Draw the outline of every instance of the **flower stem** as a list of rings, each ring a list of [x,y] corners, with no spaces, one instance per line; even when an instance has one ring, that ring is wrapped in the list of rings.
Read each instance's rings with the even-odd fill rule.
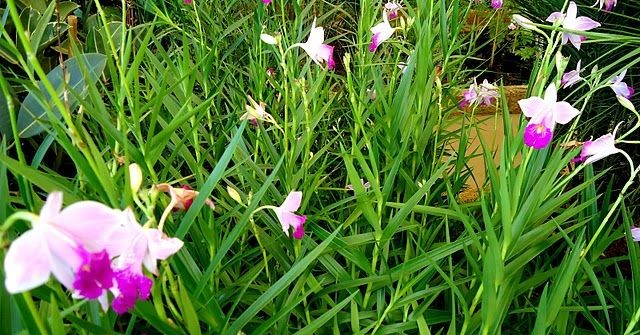
[[[632,170],[631,175],[619,194],[616,200],[611,207],[602,221],[586,248],[582,251],[581,258],[585,258],[588,252],[591,248],[602,231],[622,201],[627,190],[631,185],[636,176],[640,172],[640,168],[635,168],[637,169]],[[624,154],[629,159],[628,155]]]
[[[20,220],[25,221],[31,222],[33,227],[33,222],[37,221],[39,217],[35,214],[28,212],[18,212],[14,213],[6,219],[5,223],[1,226],[0,227],[0,236],[1,236],[16,222]]]

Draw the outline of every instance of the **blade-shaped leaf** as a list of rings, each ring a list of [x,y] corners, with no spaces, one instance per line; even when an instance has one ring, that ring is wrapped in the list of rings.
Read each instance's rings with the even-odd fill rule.
[[[86,95],[87,91],[87,86],[95,84],[106,65],[106,55],[97,54],[83,54],[69,59],[64,62],[65,69],[67,74],[67,87],[70,92],[67,96],[70,110],[76,106],[77,102],[76,96],[82,97]],[[18,114],[17,121],[18,128],[21,138],[29,138],[42,132],[48,118],[47,109],[50,109],[56,118],[60,118],[61,114],[57,107],[53,103],[51,95],[46,91],[42,82],[39,82],[37,90],[31,90],[23,102]],[[62,66],[59,65],[47,74],[47,78],[57,92],[59,100],[63,98],[64,83],[63,80],[64,76]],[[86,70],[84,75],[82,69]]]

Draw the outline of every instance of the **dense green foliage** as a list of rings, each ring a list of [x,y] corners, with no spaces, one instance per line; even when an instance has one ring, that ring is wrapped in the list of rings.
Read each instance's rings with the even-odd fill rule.
[[[115,208],[133,207],[138,221],[155,225],[170,199],[152,188],[159,183],[186,184],[201,192],[187,211],[173,212],[164,226],[165,234],[183,239],[184,248],[160,265],[149,301],[139,301],[130,315],[102,311],[96,301],[76,300],[55,280],[30,292],[13,295],[0,288],[0,333],[103,334],[119,333],[206,334],[456,334],[635,333],[640,316],[639,249],[628,232],[634,221],[624,199],[629,183],[622,192],[596,187],[608,170],[569,163],[581,150],[556,145],[537,151],[523,145],[524,118],[514,132],[503,91],[493,118],[504,120],[502,149],[492,153],[490,139],[480,137],[487,180],[472,179],[466,154],[472,132],[479,125],[474,108],[459,110],[461,91],[469,85],[465,63],[477,50],[481,27],[464,28],[475,1],[429,0],[405,1],[392,38],[370,53],[371,27],[382,21],[382,1],[337,2],[276,0],[266,6],[260,1],[141,1],[137,3],[86,1],[76,13],[82,25],[77,40],[67,33],[67,12],[55,0],[29,10],[28,1],[8,0],[3,15],[0,57],[11,62],[0,64],[0,223],[21,209],[38,213],[48,192],[63,191],[66,203],[93,199]],[[255,211],[262,205],[279,205],[293,189],[304,192],[300,213],[308,215],[303,240],[286,237],[272,211]],[[335,71],[313,62],[301,48],[288,48],[307,39],[313,20],[325,29],[325,42],[334,46]],[[542,44],[529,89],[531,95],[541,95],[547,85],[557,79],[552,45]],[[46,75],[72,56],[82,82],[65,94],[62,81]],[[27,133],[18,120],[29,96],[48,118],[35,122],[41,133]],[[241,121],[249,97],[264,104],[274,123]],[[22,222],[0,228],[0,260],[13,240],[30,227]],[[559,128],[556,142],[582,137],[589,115],[578,123]],[[139,195],[130,189],[129,163],[139,163],[145,178]],[[600,108],[594,95],[568,96],[571,104]],[[600,68],[612,73],[630,60],[601,63]],[[461,192],[480,189],[472,201],[462,201]],[[278,45],[263,43],[260,34],[275,35]],[[204,205],[208,196],[216,203],[215,211]],[[50,37],[46,27],[57,27]]]

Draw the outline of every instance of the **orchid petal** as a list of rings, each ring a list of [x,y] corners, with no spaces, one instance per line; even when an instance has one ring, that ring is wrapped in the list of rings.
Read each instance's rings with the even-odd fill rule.
[[[51,272],[51,257],[47,245],[46,240],[41,231],[32,229],[23,234],[13,241],[8,250],[4,260],[5,278],[5,286],[8,292],[12,294],[24,292],[37,287],[47,282]]]
[[[176,253],[184,245],[183,241],[177,238],[170,238],[166,236],[163,236],[163,233],[157,229],[144,229],[144,233],[147,239],[148,243],[148,254],[153,258],[157,260],[165,260],[170,256]]]
[[[582,41],[582,39],[580,35],[573,34],[563,33],[563,41],[564,39],[565,35],[570,43],[578,50],[580,50]]]
[[[40,212],[40,217],[47,218],[52,217],[58,214],[62,208],[63,196],[62,192],[56,191],[49,194]]]
[[[523,99],[518,101],[519,106],[525,116],[531,118],[537,118],[544,111],[545,107],[545,101],[539,97],[529,97],[531,98]]]
[[[279,210],[287,212],[293,212],[298,210],[299,209],[302,198],[302,192],[298,191],[292,191],[294,192],[290,192],[284,201],[280,207],[279,205]]]
[[[560,20],[564,18],[564,14],[560,12],[553,12],[553,13],[549,15],[549,16],[546,20],[546,21],[554,23],[555,21]]]
[[[575,2],[571,1],[569,4],[566,15],[566,19],[570,21],[575,20],[577,16],[577,4],[576,6]]]
[[[321,61],[326,61],[327,65],[330,70],[334,68],[335,67],[335,63],[333,59],[333,53],[334,47],[330,45],[325,44],[321,44],[317,51],[316,52],[316,58]]]
[[[602,26],[598,22],[590,18],[583,16],[576,18],[573,25],[572,24],[572,29],[579,30],[590,30]]]
[[[70,290],[73,289],[73,282],[76,272],[84,260],[81,247],[76,240],[65,232],[51,225],[43,224],[41,228],[45,237],[50,254],[51,268],[52,273],[57,280]]]
[[[306,216],[301,216],[293,213],[287,212],[276,212],[276,216],[277,216],[286,235],[289,236],[289,228],[293,226],[294,230],[302,225],[306,222]]]
[[[306,44],[315,49],[316,48],[323,43],[324,39],[324,31],[323,27],[315,27],[311,29],[309,37],[306,43]],[[314,25],[315,23],[315,18],[314,20]]]
[[[103,291],[103,292],[100,297],[97,298],[98,301],[103,311],[107,311],[109,307],[109,303],[107,291]]]
[[[640,228],[636,227],[632,227],[634,228],[631,228],[632,239],[637,242],[640,241]]]
[[[553,103],[557,102],[557,91],[556,87],[554,83],[551,83],[547,88],[545,91],[544,97],[544,101],[547,103]]]
[[[294,228],[294,230],[293,237],[297,239],[302,239],[304,236],[304,226],[302,225],[300,225]]]
[[[621,82],[624,77],[625,77],[627,70],[628,69],[623,69],[621,73],[617,76],[613,78],[612,82],[614,83]]]
[[[54,225],[83,241],[87,250],[92,251],[106,250],[112,258],[121,254],[130,243],[130,237],[134,231],[131,225],[131,220],[136,224],[131,210],[123,211],[111,208],[98,202],[90,201],[79,201],[67,207],[56,217],[52,220]]]
[[[556,103],[554,108],[553,115],[553,120],[555,123],[566,124],[572,120],[575,117],[580,114],[580,111],[573,107],[568,102],[562,101],[557,103]]]
[[[612,84],[611,87],[616,94],[616,95],[620,95],[628,99],[631,95],[632,95],[628,85],[626,83],[622,82],[619,82]]]
[[[537,150],[542,149],[548,146],[552,139],[553,135],[552,129],[548,128],[543,124],[529,123],[524,132],[524,143],[529,146]]]

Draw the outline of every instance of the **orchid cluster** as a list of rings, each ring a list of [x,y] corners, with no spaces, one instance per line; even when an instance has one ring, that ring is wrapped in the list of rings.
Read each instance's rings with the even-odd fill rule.
[[[161,230],[169,212],[177,210],[188,210],[198,193],[187,186],[175,188],[167,184],[158,184],[152,190],[168,192],[172,198],[156,228],[150,228],[152,220],[143,226],[136,220],[133,211],[129,208],[122,210],[114,209],[95,201],[79,201],[62,209],[63,197],[62,192],[52,192],[47,198],[39,214],[17,212],[7,222],[23,219],[31,223],[32,228],[13,241],[4,259],[4,267],[6,275],[5,285],[8,292],[14,294],[27,291],[46,283],[52,275],[77,298],[99,301],[105,312],[109,306],[109,292],[112,296],[111,307],[116,313],[121,314],[130,311],[138,300],[145,300],[149,298],[153,280],[146,273],[158,276],[157,261],[166,259],[180,250],[184,243],[180,239],[167,237]],[[138,194],[143,179],[140,167],[136,163],[129,165],[130,185],[135,200],[139,205]],[[209,199],[204,201],[213,209],[215,204]]]
[[[590,139],[584,142],[572,141],[560,146],[573,147],[581,145],[581,151],[570,163],[583,163],[572,174],[577,173],[584,166],[601,160],[609,156],[618,154],[624,156],[629,163],[630,171],[629,179],[619,192],[617,198],[596,230],[586,248],[588,250],[601,232],[603,232],[613,214],[622,203],[626,192],[640,173],[640,167],[636,167],[630,156],[624,151],[616,146],[617,142],[637,143],[637,141],[624,141],[625,137],[640,128],[640,115],[629,99],[633,96],[635,89],[623,81],[628,69],[626,69],[607,79],[601,80],[601,71],[597,71],[597,66],[593,67],[591,75],[586,78],[582,77],[582,61],[578,59],[575,70],[565,71],[568,61],[556,47],[559,43],[560,49],[569,43],[579,51],[582,43],[588,38],[582,33],[600,27],[600,23],[588,17],[578,15],[578,9],[575,2],[570,0],[566,12],[555,12],[549,15],[546,21],[553,23],[550,36],[541,29],[539,25],[519,15],[514,15],[512,21],[523,28],[535,31],[546,38],[548,46],[540,66],[542,70],[535,79],[534,91],[540,90],[546,86],[543,98],[535,96],[518,101],[521,110],[529,120],[523,135],[524,144],[536,150],[547,148],[551,142],[556,124],[567,124],[579,116],[581,112],[566,101],[558,101],[556,85],[563,89],[569,88],[579,82],[584,81],[589,89],[583,98],[584,106],[596,90],[607,87],[611,88],[622,106],[634,113],[637,118],[637,123],[632,129],[621,135],[617,135],[621,122],[612,131],[595,139]],[[615,0],[599,0],[592,7],[598,5],[607,12],[617,4]],[[547,84],[551,66],[551,58],[555,52],[556,79]],[[630,231],[632,240],[640,242],[640,227],[633,227]],[[575,129],[578,122],[574,122],[569,132]],[[530,149],[529,154],[534,153]]]
[[[566,101],[557,101],[557,91],[555,83],[551,83],[545,90],[544,98],[532,97],[517,101],[523,113],[529,120],[524,132],[524,143],[536,150],[546,148],[552,140],[554,128],[557,123],[566,124],[581,113]],[[599,27],[601,24],[585,16],[577,16],[577,6],[572,0],[568,6],[566,13],[560,12],[553,12],[546,20],[564,28],[560,36],[562,46],[570,42],[578,51],[587,37],[575,32],[586,31]],[[619,153],[627,155],[615,146],[617,126],[613,133],[606,134],[595,140],[590,140],[583,143],[581,153],[573,162],[592,163],[612,154]],[[634,110],[632,105],[628,102],[635,90],[623,81],[627,69],[615,76],[602,86],[611,88],[624,106]],[[580,75],[582,71],[580,59],[578,60],[575,70],[564,72],[560,78],[560,88],[566,89],[585,79]],[[518,15],[514,15],[513,21],[523,27],[541,32],[534,23]],[[601,1],[599,6],[609,10],[615,5],[615,1]],[[558,52],[559,65],[558,70],[561,74],[566,64],[563,56]]]
[[[125,313],[133,308],[137,300],[148,300],[153,280],[143,273],[145,269],[154,276],[158,274],[157,261],[166,259],[177,252],[184,245],[180,239],[167,237],[160,229],[144,227],[137,222],[131,209],[117,210],[95,201],[80,201],[62,209],[63,196],[61,192],[51,192],[39,214],[19,213],[31,222],[32,228],[13,241],[4,259],[4,267],[6,275],[5,285],[8,292],[14,294],[27,291],[46,283],[51,274],[65,287],[73,293],[73,297],[99,301],[104,310],[108,310],[109,292],[113,297],[110,305],[117,314]]]
[[[463,92],[463,99],[460,103],[460,107],[463,108],[470,105],[475,106],[488,106],[492,105],[495,100],[500,96],[495,85],[491,84],[485,79],[481,84],[477,84],[476,77],[473,82],[468,89]]]
[[[369,48],[369,52],[375,52],[381,43],[389,39],[393,34],[395,30],[389,23],[389,13],[386,7],[383,11],[383,22],[379,23],[371,28],[372,35],[372,39]]]
[[[32,228],[21,235],[12,242],[4,259],[4,267],[6,275],[5,286],[9,293],[14,294],[28,291],[46,283],[52,275],[78,299],[97,300],[105,312],[109,307],[109,300],[114,311],[119,314],[132,310],[138,300],[148,300],[153,283],[152,276],[145,274],[158,275],[157,261],[169,258],[183,247],[183,240],[166,236],[161,230],[170,211],[188,210],[199,193],[187,186],[173,187],[168,184],[157,184],[150,190],[170,193],[171,199],[156,228],[150,228],[152,220],[143,226],[137,221],[130,207],[124,210],[114,209],[95,201],[78,201],[62,209],[63,193],[55,191],[49,194],[38,215],[27,212],[17,212],[9,218],[5,227],[18,220],[28,220]],[[272,209],[280,222],[285,235],[289,236],[291,228],[295,239],[302,239],[307,216],[293,213],[299,209],[303,192],[291,192],[280,206],[264,206],[258,209]],[[142,180],[140,167],[133,163],[129,168],[131,179],[130,186],[136,200]],[[214,210],[215,206],[211,199],[205,199],[205,204]]]
[[[393,28],[390,23],[390,20],[393,20],[399,17],[399,13],[402,9],[401,1],[393,1],[389,0],[383,7],[383,13],[382,17],[383,21],[377,24],[371,28],[372,35],[372,39],[368,49],[371,53],[375,52],[380,45],[391,37],[397,28]]]

